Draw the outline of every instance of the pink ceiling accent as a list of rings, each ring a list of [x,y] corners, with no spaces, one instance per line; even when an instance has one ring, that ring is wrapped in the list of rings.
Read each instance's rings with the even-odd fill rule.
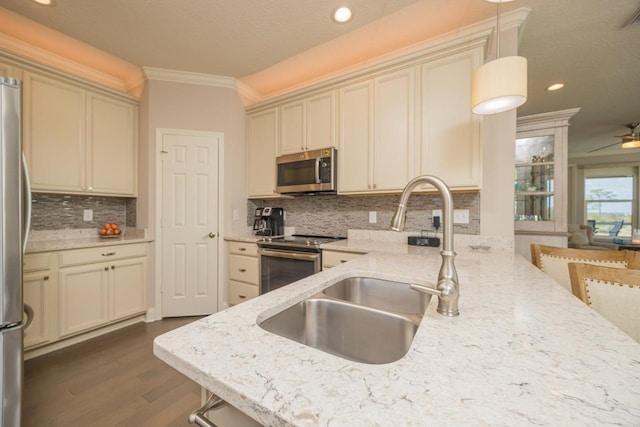
[[[398,11],[338,38],[308,50],[266,69],[240,79],[242,83],[248,86],[265,98],[285,92],[289,89],[357,65],[362,65],[379,57],[441,35],[490,17],[494,10],[490,8],[464,7],[464,3],[447,0],[431,0],[414,3]]]
[[[122,85],[116,89],[124,90],[135,96],[139,96],[142,88],[143,78],[142,70],[137,66],[64,34],[42,25],[6,9],[0,7],[0,26],[3,34],[22,43],[3,43],[0,47],[24,57],[53,66],[67,68],[63,71],[70,72],[84,78],[95,80],[89,71],[81,72],[86,67],[92,69],[121,81]],[[51,53],[85,67],[76,67],[72,64],[65,65],[64,61],[54,61],[51,57]],[[106,82],[98,79],[101,84]],[[46,50],[47,54],[41,53]]]

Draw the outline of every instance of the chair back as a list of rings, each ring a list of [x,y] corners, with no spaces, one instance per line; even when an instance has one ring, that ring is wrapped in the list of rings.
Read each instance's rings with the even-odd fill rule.
[[[635,340],[640,342],[640,270],[630,269],[623,269],[580,263],[569,263],[568,266],[573,292],[579,298],[612,323]]]
[[[609,230],[609,236],[617,236],[623,226],[624,222],[624,220],[618,220],[614,222],[614,226]]]
[[[640,269],[640,253],[633,251],[607,251],[565,248],[536,244],[530,244],[531,256],[533,264],[557,282],[564,286],[567,290],[572,291],[571,281],[567,264],[571,262],[592,264],[624,269],[629,268],[636,269]]]

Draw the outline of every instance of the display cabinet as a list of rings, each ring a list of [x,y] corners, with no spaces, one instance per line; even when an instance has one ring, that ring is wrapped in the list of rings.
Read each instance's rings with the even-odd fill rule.
[[[516,251],[529,258],[529,244],[534,243],[547,244],[562,247],[567,247],[567,152],[569,119],[578,112],[578,108],[529,116],[519,117],[515,145],[514,196],[515,243]]]

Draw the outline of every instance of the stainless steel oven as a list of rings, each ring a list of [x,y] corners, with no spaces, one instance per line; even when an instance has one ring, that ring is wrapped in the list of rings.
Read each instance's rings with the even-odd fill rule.
[[[257,243],[259,247],[258,251],[259,259],[259,279],[260,295],[287,285],[321,271],[321,251],[320,244],[344,238],[339,237],[294,235],[280,238],[265,238]]]

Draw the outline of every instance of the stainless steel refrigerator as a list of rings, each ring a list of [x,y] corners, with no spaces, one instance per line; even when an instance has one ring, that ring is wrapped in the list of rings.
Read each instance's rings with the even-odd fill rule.
[[[0,109],[1,113],[0,130],[0,397],[2,401],[2,412],[0,418],[0,426],[7,427],[21,426],[23,376],[23,322],[22,259],[28,235],[30,211],[30,194],[26,169],[22,153],[21,136],[21,82],[15,79],[0,77]]]

